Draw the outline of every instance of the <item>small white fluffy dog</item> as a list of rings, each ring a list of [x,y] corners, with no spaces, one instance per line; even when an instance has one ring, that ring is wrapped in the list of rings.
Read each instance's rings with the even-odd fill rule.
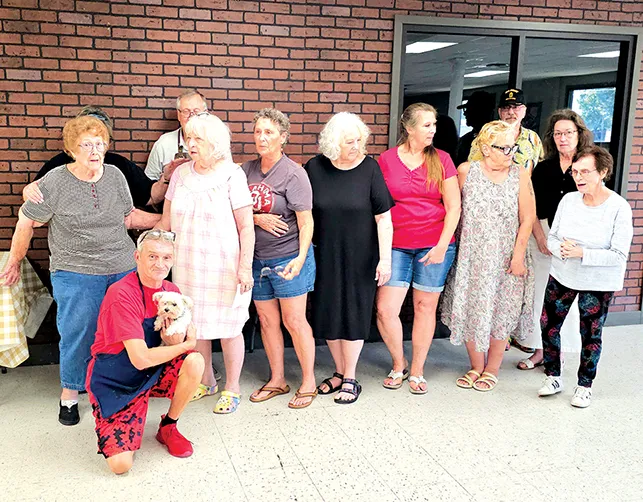
[[[171,319],[172,323],[166,331],[166,335],[170,336],[176,334],[187,333],[187,328],[191,322],[192,316],[191,310],[193,306],[193,302],[191,298],[176,292],[166,291],[160,291],[153,294],[153,300],[157,306],[157,317],[154,324],[154,329],[159,332],[164,324],[164,319]]]

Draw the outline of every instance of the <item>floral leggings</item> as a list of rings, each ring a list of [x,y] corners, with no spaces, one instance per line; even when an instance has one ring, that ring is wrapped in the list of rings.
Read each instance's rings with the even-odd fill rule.
[[[579,295],[580,329],[582,344],[578,374],[578,386],[590,387],[595,377],[602,347],[602,329],[607,315],[610,302],[614,292],[582,291],[575,290],[565,287],[550,275],[546,290],[543,308],[540,321],[541,325],[544,354],[545,375],[560,376],[561,372],[560,353],[560,329],[576,296]]]

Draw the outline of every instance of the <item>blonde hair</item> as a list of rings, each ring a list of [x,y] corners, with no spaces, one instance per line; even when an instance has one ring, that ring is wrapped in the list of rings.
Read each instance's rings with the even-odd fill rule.
[[[63,139],[64,149],[66,153],[75,159],[74,151],[78,148],[77,141],[84,134],[92,134],[99,137],[108,145],[110,140],[109,131],[105,124],[100,120],[92,116],[83,116],[70,119],[63,128]]]
[[[230,130],[226,124],[214,115],[205,112],[191,117],[186,125],[186,136],[191,136],[203,139],[209,145],[211,154],[209,158],[215,161],[232,160],[230,143],[231,139]]]
[[[409,137],[407,127],[413,128],[419,123],[419,113],[424,112],[432,112],[437,120],[437,111],[433,106],[423,103],[414,103],[406,108],[403,113],[400,120],[398,146],[404,145],[408,146]],[[426,185],[427,191],[433,183],[438,189],[443,194],[444,167],[437,151],[433,144],[424,147],[425,165],[427,170],[426,181]]]
[[[321,153],[329,159],[333,161],[338,159],[340,154],[340,145],[341,141],[347,132],[354,128],[358,129],[362,140],[361,149],[362,154],[367,154],[366,145],[367,141],[370,135],[370,130],[364,123],[358,115],[348,112],[340,112],[332,116],[322,130],[319,139],[319,149]]]
[[[498,137],[506,135],[514,130],[512,126],[506,122],[499,120],[489,122],[484,125],[472,143],[472,148],[478,148],[481,153],[482,151],[482,145],[486,145],[490,146],[494,144],[495,141]]]

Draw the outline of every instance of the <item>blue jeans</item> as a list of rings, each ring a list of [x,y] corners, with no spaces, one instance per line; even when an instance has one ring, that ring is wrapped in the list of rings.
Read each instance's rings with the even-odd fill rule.
[[[98,316],[101,304],[108,287],[132,271],[108,275],[92,275],[59,270],[51,273],[54,300],[57,304],[57,327],[61,338],[59,343],[60,357],[60,372],[61,388],[78,391],[85,390],[85,382],[88,361],[90,357],[90,350],[95,338]]]

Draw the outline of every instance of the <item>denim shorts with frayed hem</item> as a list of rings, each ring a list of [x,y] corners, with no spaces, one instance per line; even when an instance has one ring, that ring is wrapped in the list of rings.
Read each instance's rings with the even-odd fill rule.
[[[412,285],[413,288],[425,292],[442,292],[449,271],[456,255],[456,245],[453,243],[448,246],[443,263],[437,264],[432,264],[426,265],[418,260],[425,256],[432,248],[407,249],[393,248],[392,253],[392,273],[391,278],[384,286],[400,287],[407,288]]]
[[[299,255],[297,254],[286,257],[263,260],[257,259],[253,259],[253,274],[254,284],[252,292],[252,298],[256,301],[265,301],[275,299],[281,299],[292,298],[306,294],[314,289],[316,270],[315,260],[312,245],[309,248],[304,264],[299,274],[291,280],[286,280],[281,277],[274,271],[275,267],[284,267],[291,261]],[[260,272],[265,269],[264,275]]]

